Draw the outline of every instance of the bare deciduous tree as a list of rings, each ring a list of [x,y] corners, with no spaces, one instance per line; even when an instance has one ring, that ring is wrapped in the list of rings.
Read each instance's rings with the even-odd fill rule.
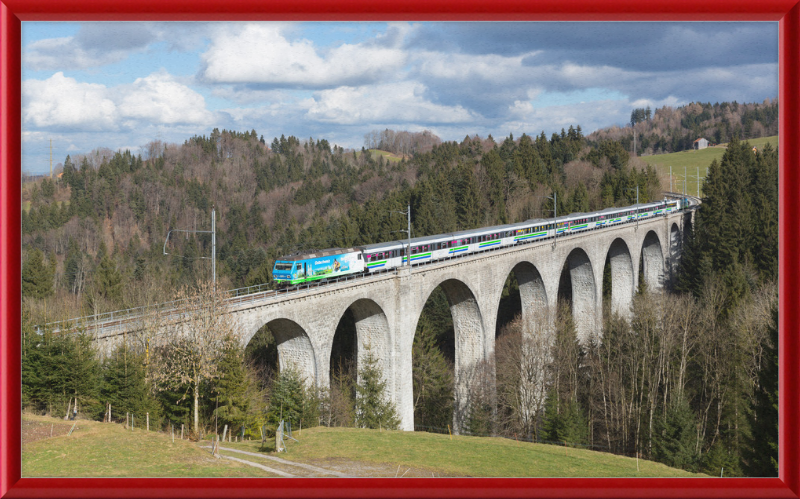
[[[528,436],[536,436],[537,423],[542,419],[544,405],[550,382],[548,378],[548,368],[551,362],[550,351],[552,344],[552,332],[546,317],[538,317],[530,327],[525,328],[520,317],[511,322],[504,330],[497,342],[495,354],[496,362],[497,396],[498,418],[501,428]]]
[[[231,315],[226,313],[225,306],[219,295],[215,293],[211,283],[205,281],[195,290],[184,288],[179,292],[177,298],[182,305],[177,313],[168,318],[162,334],[157,335],[150,339],[153,349],[150,364],[150,374],[156,388],[162,390],[169,388],[186,387],[185,397],[190,391],[193,399],[193,422],[195,435],[199,435],[199,403],[201,383],[218,377],[217,363],[227,342],[234,341],[235,322]]]

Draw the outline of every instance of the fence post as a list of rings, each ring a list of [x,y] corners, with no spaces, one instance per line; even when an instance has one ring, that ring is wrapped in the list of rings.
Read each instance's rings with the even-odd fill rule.
[[[126,421],[125,428],[126,430],[129,426],[129,412],[126,412]]]
[[[183,440],[184,426],[183,422],[182,424],[181,429],[181,440]]]
[[[146,415],[146,426],[148,433],[149,431],[149,412],[147,412]]]
[[[226,424],[224,427],[222,438],[222,441],[225,442],[225,440],[227,432],[228,425]]]

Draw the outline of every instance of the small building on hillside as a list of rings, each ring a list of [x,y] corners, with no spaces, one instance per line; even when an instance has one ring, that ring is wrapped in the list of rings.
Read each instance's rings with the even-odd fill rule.
[[[694,149],[698,150],[707,148],[709,146],[709,142],[704,138],[699,138],[694,141],[693,146]]]

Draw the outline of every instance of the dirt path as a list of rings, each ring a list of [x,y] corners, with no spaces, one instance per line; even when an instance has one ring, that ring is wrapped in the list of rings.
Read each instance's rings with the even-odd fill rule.
[[[309,463],[302,463],[264,454],[245,451],[220,446],[219,450],[229,454],[234,453],[248,456],[256,459],[241,459],[228,455],[221,454],[221,457],[253,466],[283,476],[308,477],[398,477],[438,477],[449,476],[428,470],[389,463],[372,463],[339,458],[313,460]],[[256,460],[263,460],[270,461],[269,467],[257,463]],[[205,449],[210,449],[212,446],[201,446]]]
[[[331,475],[339,477],[350,477],[350,475],[330,470],[307,464],[290,461],[273,456],[234,449],[222,447],[220,447],[219,450],[238,453],[272,461],[280,464],[302,468],[311,472],[324,475]]]
[[[262,454],[224,447],[219,447],[220,457],[255,467],[274,474],[285,477],[328,477],[332,475],[340,477],[347,477],[348,475],[318,467],[302,463],[298,463],[275,457]],[[249,459],[244,459],[227,455],[226,454],[234,453],[249,456]],[[272,462],[270,467],[255,462],[259,460],[267,460]],[[211,446],[199,446],[204,449],[211,449]]]
[[[284,477],[296,477],[296,475],[293,475],[280,470],[261,465],[247,460],[237,458],[230,456],[220,455],[221,458],[231,460],[254,467],[256,467],[265,471]]]

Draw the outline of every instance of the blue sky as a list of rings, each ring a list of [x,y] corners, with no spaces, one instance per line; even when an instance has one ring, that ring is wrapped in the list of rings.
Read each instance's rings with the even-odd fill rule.
[[[213,129],[254,130],[268,142],[282,134],[325,139],[347,148],[361,148],[366,134],[374,129],[431,130],[445,140],[461,140],[467,135],[549,134],[577,124],[586,132],[627,121],[634,107],[678,106],[691,102],[758,102],[778,96],[778,23],[394,23],[374,22],[298,23],[109,23],[26,22],[22,24],[23,171],[34,174],[49,171],[49,140],[53,139],[53,163],[100,148],[141,152],[152,140],[181,143],[192,135],[208,135]]]

